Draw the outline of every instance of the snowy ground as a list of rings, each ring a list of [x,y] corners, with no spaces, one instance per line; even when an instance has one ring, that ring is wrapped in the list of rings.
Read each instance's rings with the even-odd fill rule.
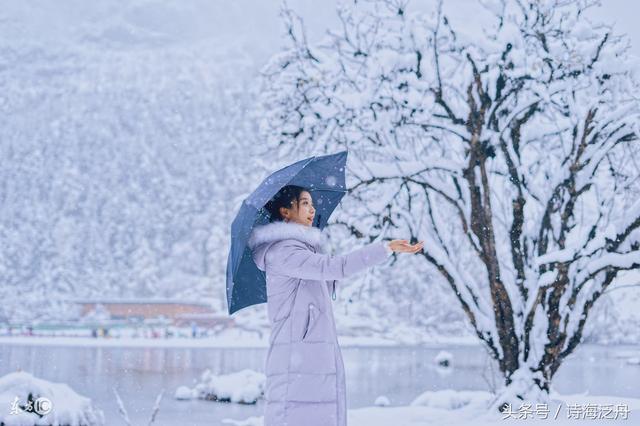
[[[414,405],[395,407],[368,407],[348,411],[348,422],[350,426],[407,426],[448,425],[455,426],[472,424],[476,426],[503,424],[516,424],[539,425],[618,424],[637,425],[640,420],[640,399],[624,398],[609,396],[594,396],[582,394],[566,395],[551,393],[551,403],[535,407],[529,412],[526,408],[514,407],[513,413],[505,414],[489,412],[483,408],[492,396],[485,392],[458,392],[451,390],[430,393],[431,400],[424,406]],[[223,423],[238,426],[263,426],[262,417],[253,417],[243,420],[224,419]]]
[[[349,411],[349,423],[354,426],[386,426],[390,425],[399,426],[448,425],[473,425],[518,424],[524,422],[528,425],[536,424],[545,425],[551,424],[558,425],[592,424],[608,423],[635,425],[640,419],[640,399],[627,399],[610,396],[558,395],[554,397],[563,401],[558,417],[554,417],[555,412],[550,412],[545,420],[535,409],[534,414],[526,419],[490,413],[483,413],[476,405],[454,410],[431,407],[375,407],[353,410]],[[589,404],[594,404],[598,407],[603,407],[607,404],[624,405],[628,407],[630,411],[626,420],[621,417],[617,420],[609,419],[580,419],[573,417],[567,418],[567,408],[570,404],[583,407]]]
[[[354,426],[380,426],[384,425],[405,426],[440,425],[465,425],[473,423],[474,425],[519,424],[525,421],[527,425],[536,424],[573,425],[577,424],[620,423],[635,425],[640,419],[640,399],[623,398],[610,396],[566,395],[555,394],[551,397],[555,400],[556,408],[550,410],[546,419],[542,418],[542,410],[533,410],[533,414],[524,419],[512,415],[508,416],[497,413],[487,413],[482,411],[482,397],[459,409],[450,409],[434,406],[376,407],[353,410],[349,411],[349,421]],[[618,420],[598,418],[594,419],[579,419],[573,416],[579,411],[571,411],[571,419],[567,415],[567,407],[584,407],[588,404],[595,404],[597,412],[610,403],[615,406],[629,407],[630,412],[625,420],[619,415]],[[555,417],[557,406],[560,406],[559,414]],[[624,411],[624,407],[617,412]]]

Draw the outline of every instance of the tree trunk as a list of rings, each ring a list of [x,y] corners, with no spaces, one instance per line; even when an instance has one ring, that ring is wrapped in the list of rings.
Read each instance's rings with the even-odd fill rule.
[[[495,397],[490,406],[490,410],[498,410],[502,412],[510,405],[512,410],[518,410],[521,404],[525,401],[532,404],[541,403],[549,403],[549,394],[551,382],[539,371],[533,371],[527,366],[515,370],[510,376],[506,377],[504,387],[498,390]]]

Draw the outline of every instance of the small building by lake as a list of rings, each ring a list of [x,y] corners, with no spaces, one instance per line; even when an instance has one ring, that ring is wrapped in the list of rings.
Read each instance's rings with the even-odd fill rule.
[[[201,301],[166,299],[126,298],[106,299],[75,299],[69,301],[79,305],[81,318],[100,318],[117,321],[136,322],[147,322],[155,320],[164,320],[170,325],[181,327],[187,327],[193,324],[207,328],[232,327],[235,321],[227,315],[222,315],[216,312],[209,303]]]

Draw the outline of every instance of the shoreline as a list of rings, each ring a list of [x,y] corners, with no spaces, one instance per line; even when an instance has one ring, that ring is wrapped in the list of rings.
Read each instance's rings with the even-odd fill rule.
[[[154,348],[197,348],[240,349],[268,349],[268,340],[242,336],[231,336],[188,338],[161,338],[101,337],[97,338],[82,336],[35,336],[0,336],[0,345],[46,346],[54,346],[67,347],[71,346],[90,347]],[[403,342],[374,337],[361,337],[339,336],[338,340],[341,348],[380,348],[385,347],[392,348],[396,347],[437,348],[461,346],[473,346],[482,347],[481,343],[472,337],[449,337],[445,336],[435,337],[429,342]],[[636,347],[640,349],[640,344],[633,344],[621,343],[612,346],[624,347]],[[611,346],[613,344],[597,343],[584,343],[596,346]]]
[[[137,338],[123,337],[97,338],[81,336],[39,336],[0,336],[0,344],[5,345],[44,346],[71,346],[94,347],[128,347],[151,348],[208,348],[231,349],[268,349],[268,339],[240,338],[236,336],[231,336],[196,338]],[[472,338],[434,338],[432,342],[399,342],[388,339],[364,337],[363,338],[338,336],[338,340],[341,348],[380,347],[427,347],[460,346],[477,346],[481,348],[481,344]]]

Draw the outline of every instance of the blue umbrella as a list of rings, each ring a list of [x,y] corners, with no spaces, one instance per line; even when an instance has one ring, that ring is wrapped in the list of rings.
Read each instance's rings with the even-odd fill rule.
[[[246,245],[253,228],[270,222],[270,214],[264,206],[282,188],[287,185],[296,185],[308,188],[312,196],[316,213],[313,225],[321,229],[325,227],[331,214],[346,192],[345,175],[345,168],[348,150],[331,155],[311,157],[297,162],[275,172],[266,178],[251,195],[244,200],[231,226],[231,245],[227,263],[226,280],[226,292],[229,314],[232,314],[242,308],[267,301],[265,273],[257,268],[252,256],[252,251]]]

